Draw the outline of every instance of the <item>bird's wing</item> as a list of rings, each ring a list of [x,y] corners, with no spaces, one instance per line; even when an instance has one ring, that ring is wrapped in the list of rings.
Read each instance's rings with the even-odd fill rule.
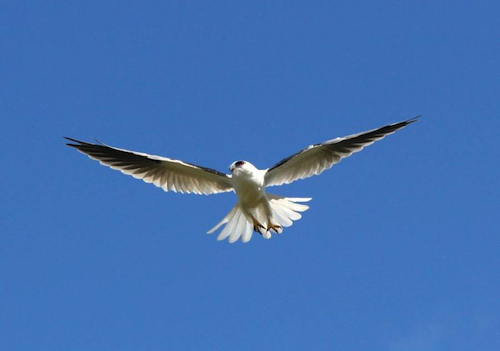
[[[341,138],[337,138],[318,144],[311,145],[297,153],[282,160],[272,167],[266,170],[265,177],[265,186],[275,186],[284,184],[288,184],[296,180],[307,178],[316,175],[320,174],[345,158],[359,151],[375,142],[416,121],[419,116],[397,123],[391,124],[375,129]]]
[[[206,195],[230,191],[233,189],[230,176],[212,169],[202,167],[181,161],[153,155],[125,150],[105,145],[101,143],[97,144],[88,143],[69,138],[65,138],[73,143],[66,144],[75,148],[82,153],[87,155],[92,159],[98,160],[101,164],[120,171],[135,178],[140,179],[148,183],[152,183],[166,191],[171,191],[185,193],[206,194]]]

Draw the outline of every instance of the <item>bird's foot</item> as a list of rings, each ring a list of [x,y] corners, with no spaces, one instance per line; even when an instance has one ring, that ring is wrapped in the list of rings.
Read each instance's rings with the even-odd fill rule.
[[[255,222],[253,226],[253,231],[258,233],[262,235],[262,230],[265,230],[266,228],[260,224],[259,223],[255,224]]]
[[[253,216],[251,216],[253,227],[254,232],[256,232],[262,235],[262,231],[266,229],[263,225],[256,220]]]
[[[276,234],[281,234],[281,233],[283,230],[281,226],[277,224],[275,224],[271,222],[268,223],[267,231],[273,230]]]

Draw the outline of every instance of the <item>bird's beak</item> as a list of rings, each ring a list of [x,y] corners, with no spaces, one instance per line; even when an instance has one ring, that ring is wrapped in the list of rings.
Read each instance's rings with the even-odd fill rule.
[[[231,173],[232,173],[235,167],[233,166],[232,166],[229,168]]]

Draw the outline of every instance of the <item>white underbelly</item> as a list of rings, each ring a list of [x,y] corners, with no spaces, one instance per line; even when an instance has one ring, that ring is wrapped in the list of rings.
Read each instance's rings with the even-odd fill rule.
[[[247,207],[255,207],[259,205],[265,197],[264,187],[254,181],[247,179],[241,179],[234,183],[234,189],[236,193],[241,204]]]

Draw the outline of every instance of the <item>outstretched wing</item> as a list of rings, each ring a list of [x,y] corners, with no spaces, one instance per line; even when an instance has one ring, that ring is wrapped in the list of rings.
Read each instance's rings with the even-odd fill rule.
[[[185,193],[205,194],[206,195],[230,191],[233,189],[230,176],[212,169],[199,166],[181,161],[158,156],[111,147],[101,143],[97,144],[88,143],[65,137],[73,143],[66,144],[75,148],[82,153],[106,166],[149,183],[152,183],[166,191],[171,191]]]
[[[311,145],[305,149],[295,154],[284,159],[266,171],[265,178],[265,186],[272,186],[288,184],[296,180],[307,178],[314,175],[318,175],[343,159],[383,138],[408,125],[416,121],[420,117],[419,116],[397,123],[392,124],[372,130],[348,136],[341,138],[337,138],[318,144]]]

